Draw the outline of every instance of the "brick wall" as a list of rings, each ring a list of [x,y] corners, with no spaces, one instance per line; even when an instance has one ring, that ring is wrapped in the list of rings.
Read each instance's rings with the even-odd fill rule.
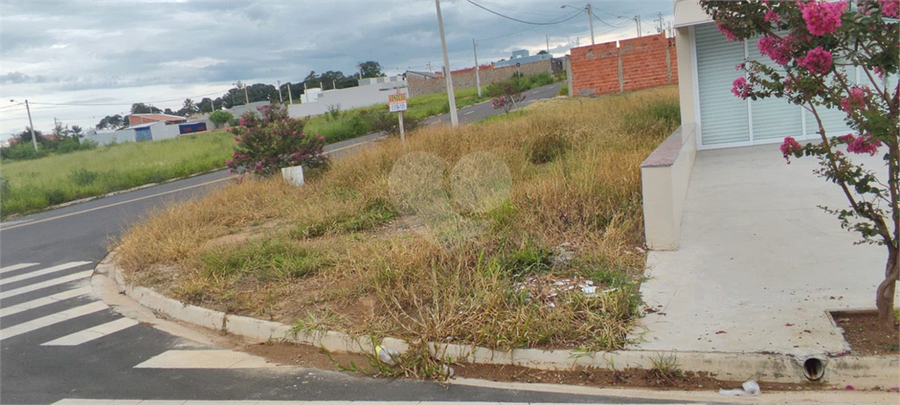
[[[629,91],[677,83],[677,65],[674,38],[667,38],[662,34],[575,48],[571,48],[571,65],[574,95],[591,96],[623,91]]]
[[[423,79],[416,75],[408,75],[407,79],[410,97],[421,95],[446,92],[446,81],[440,76],[434,79]],[[488,84],[510,78],[518,69],[514,66],[495,68],[491,65],[482,65],[479,74],[483,90]],[[476,87],[475,68],[452,71],[453,87],[457,89]],[[544,72],[552,74],[552,64],[550,59],[523,64],[519,68],[519,72],[526,76]]]

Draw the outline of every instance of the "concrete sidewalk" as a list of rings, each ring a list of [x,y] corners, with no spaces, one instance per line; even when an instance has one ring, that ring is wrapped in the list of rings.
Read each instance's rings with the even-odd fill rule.
[[[875,288],[883,278],[886,250],[880,246],[854,245],[860,235],[841,229],[838,219],[817,207],[845,208],[849,206],[839,187],[813,174],[819,163],[813,158],[792,159],[791,165],[786,164],[777,145],[702,151],[697,153],[686,199],[679,251],[653,251],[648,256],[648,279],[640,288],[646,303],[658,311],[642,319],[642,327],[633,332],[631,350],[673,350],[689,352],[720,352],[785,354],[799,357],[832,355],[849,351],[849,347],[826,312],[833,310],[874,308]],[[880,156],[855,156],[868,167],[886,172]]]

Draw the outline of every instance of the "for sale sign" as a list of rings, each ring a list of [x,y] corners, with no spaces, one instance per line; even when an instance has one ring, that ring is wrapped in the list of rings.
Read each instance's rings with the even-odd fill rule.
[[[407,110],[407,94],[403,93],[397,93],[389,95],[389,106],[390,112],[399,112]]]

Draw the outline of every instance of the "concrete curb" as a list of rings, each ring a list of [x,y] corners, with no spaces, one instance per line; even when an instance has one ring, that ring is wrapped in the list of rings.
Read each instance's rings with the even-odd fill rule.
[[[718,379],[738,381],[754,380],[762,382],[801,383],[808,381],[803,372],[803,360],[784,355],[751,353],[708,352],[642,351],[590,352],[564,350],[519,349],[501,351],[477,346],[429,342],[428,347],[431,355],[449,362],[465,362],[501,365],[514,365],[547,370],[570,370],[578,368],[620,369],[633,368],[652,369],[661,361],[674,360],[681,370],[714,374]],[[209,329],[239,335],[250,339],[262,341],[276,340],[321,347],[329,351],[368,354],[374,354],[373,338],[356,337],[337,331],[294,331],[289,325],[247,317],[232,315],[187,304],[164,296],[148,288],[131,286],[125,279],[120,268],[115,261],[115,253],[111,253],[97,265],[95,275],[106,277],[114,281],[119,292],[162,315]],[[900,379],[900,356],[845,356],[822,359],[824,372],[818,382],[824,385],[844,386],[851,385],[856,389],[880,387],[885,388],[895,387]],[[409,344],[403,340],[389,337],[382,339],[380,344],[404,354],[409,348]]]

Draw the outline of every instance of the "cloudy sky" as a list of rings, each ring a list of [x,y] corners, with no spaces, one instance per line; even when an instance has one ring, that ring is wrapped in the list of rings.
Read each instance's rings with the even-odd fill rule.
[[[351,75],[359,62],[377,61],[390,76],[409,70],[439,70],[443,64],[435,3],[431,0],[157,1],[90,1],[0,0],[0,139],[25,129],[28,123],[23,101],[28,98],[36,130],[51,132],[55,117],[65,124],[91,128],[106,115],[127,114],[132,103],[143,102],[162,108],[180,109],[185,98],[220,97],[238,80],[248,83],[300,82],[312,71],[319,73],[331,70]],[[451,69],[474,67],[472,40],[476,39],[479,62],[488,63],[509,57],[514,49],[528,49],[532,54],[547,49],[555,56],[564,56],[572,46],[590,44],[588,18],[582,0],[441,0]],[[655,34],[659,12],[667,23],[672,20],[672,0],[620,1],[593,1],[595,42],[630,38],[638,35],[634,16],[640,15],[643,34]]]

